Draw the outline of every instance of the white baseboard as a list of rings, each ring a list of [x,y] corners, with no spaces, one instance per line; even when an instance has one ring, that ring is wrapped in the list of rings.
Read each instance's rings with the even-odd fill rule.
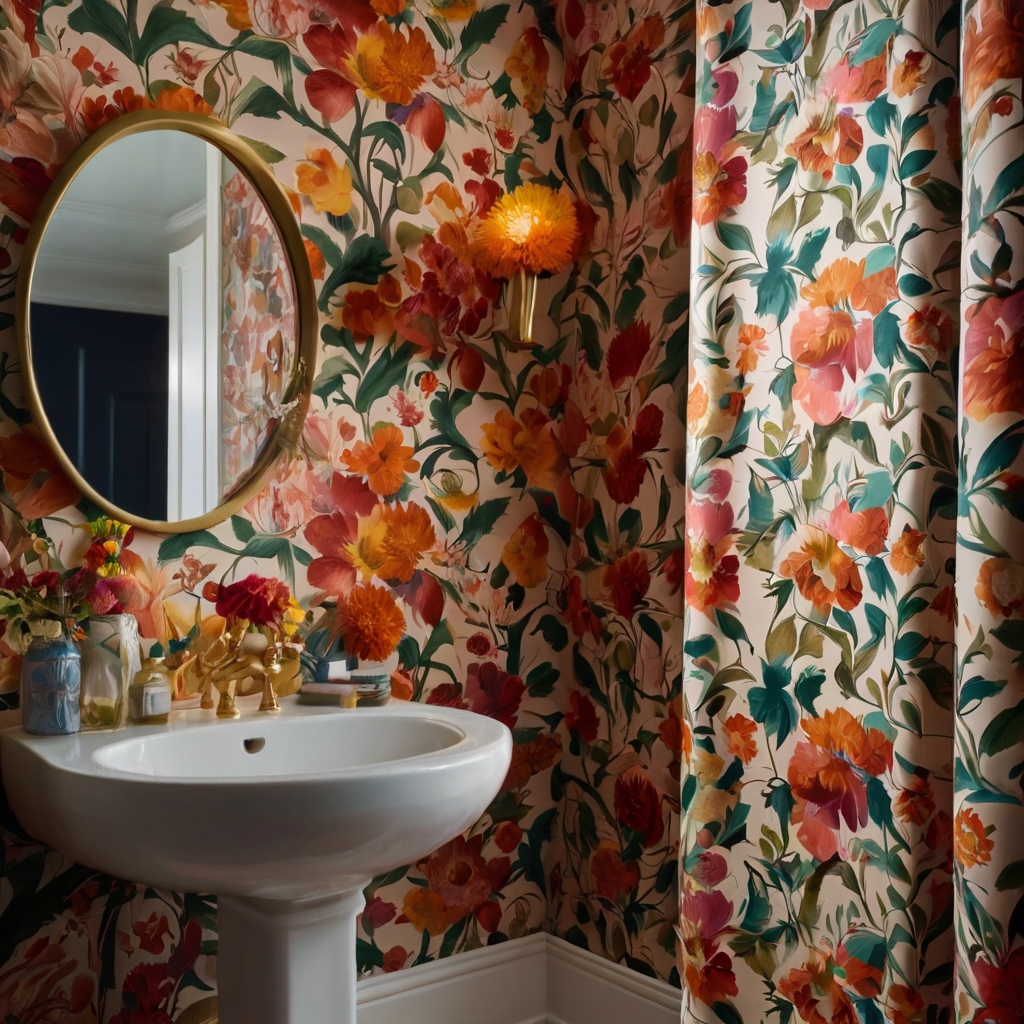
[[[395,973],[363,979],[357,986],[358,1024],[625,1024],[680,1024],[682,993],[662,981],[651,979],[552,936],[538,933],[524,938],[483,948]]]

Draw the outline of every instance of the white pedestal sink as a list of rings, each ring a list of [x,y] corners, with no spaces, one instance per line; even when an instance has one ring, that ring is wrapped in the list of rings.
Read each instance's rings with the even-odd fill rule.
[[[0,734],[3,782],[12,808],[29,833],[80,862],[124,878],[172,890],[214,893],[219,897],[218,987],[220,1024],[355,1024],[355,919],[363,904],[361,890],[374,875],[425,856],[476,822],[500,788],[511,760],[511,735],[503,724],[465,711],[414,704],[350,710],[304,707],[287,698],[275,718],[245,708],[241,718],[227,722],[198,711],[174,712],[168,725],[62,737],[36,737],[16,728]]]

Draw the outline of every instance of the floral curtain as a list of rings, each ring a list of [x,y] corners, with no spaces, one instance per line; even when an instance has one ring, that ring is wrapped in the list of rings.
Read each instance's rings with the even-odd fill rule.
[[[293,196],[318,284],[321,339],[315,402],[297,454],[242,514],[209,534],[135,540],[133,570],[145,597],[136,610],[144,637],[163,639],[193,612],[203,578],[256,568],[286,578],[305,603],[362,569],[351,552],[399,505],[409,524],[406,665],[413,699],[469,706],[514,728],[514,763],[497,800],[468,836],[372,884],[359,930],[359,969],[391,971],[544,928],[629,967],[684,987],[684,1021],[932,1024],[1024,1021],[1024,851],[1021,847],[1024,619],[1022,285],[1024,2],[1020,0],[803,0],[504,3],[305,0],[131,3],[1,0],[0,279],[9,291],[34,207],[72,148],[108,119],[145,105],[211,113],[256,144]],[[133,889],[63,863],[5,822],[0,917],[6,931],[0,1005],[47,1020],[178,1019],[211,997],[216,918],[210,903]],[[498,283],[473,268],[468,239],[496,196],[529,180],[572,196],[583,232],[573,271],[543,283],[536,350],[508,339]],[[30,570],[55,553],[74,559],[78,501],[20,408],[10,331],[0,361],[2,541]],[[16,716],[16,662],[0,657],[0,705]]]
[[[1016,1022],[1024,1019],[1024,849],[1021,844],[1024,750],[1021,453],[1024,431],[1022,276],[1024,5],[1018,0],[968,2],[783,0],[779,3],[703,3],[697,13],[686,538],[681,956],[687,1021]]]

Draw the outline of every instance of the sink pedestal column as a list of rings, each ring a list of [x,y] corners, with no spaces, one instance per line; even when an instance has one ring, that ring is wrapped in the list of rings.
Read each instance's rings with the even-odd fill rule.
[[[356,918],[364,906],[362,887],[339,894],[294,901],[220,896],[218,903],[219,939],[217,963],[219,1024],[356,1024]]]

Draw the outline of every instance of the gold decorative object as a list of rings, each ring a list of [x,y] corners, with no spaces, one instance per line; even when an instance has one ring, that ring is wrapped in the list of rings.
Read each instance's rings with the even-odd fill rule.
[[[524,269],[518,269],[509,282],[507,303],[508,311],[509,335],[512,340],[525,344],[531,344],[534,318],[538,277]]]
[[[240,714],[235,704],[236,689],[240,681],[248,679],[262,685],[264,694],[260,710],[278,710],[269,675],[265,667],[263,657],[258,654],[244,652],[243,645],[250,625],[248,621],[240,619],[229,622],[224,632],[204,651],[198,654],[192,666],[192,670],[199,684],[202,708],[213,708],[212,687],[216,687],[220,695],[216,713],[219,718],[234,718]]]
[[[317,333],[316,292],[303,239],[286,193],[273,171],[246,142],[217,120],[198,114],[143,109],[120,116],[98,129],[72,153],[46,194],[33,221],[22,254],[18,276],[16,316],[22,381],[34,423],[54,454],[62,470],[82,495],[115,520],[158,533],[186,533],[209,528],[227,519],[260,492],[276,467],[280,453],[295,443],[309,404],[317,355]],[[198,137],[221,150],[247,178],[269,211],[287,256],[296,302],[296,357],[291,378],[282,387],[280,407],[285,411],[252,465],[215,509],[191,518],[174,521],[152,520],[119,508],[84,477],[59,442],[45,410],[33,362],[30,316],[33,277],[46,229],[65,194],[88,162],[102,149],[128,136],[155,130],[179,131]]]

